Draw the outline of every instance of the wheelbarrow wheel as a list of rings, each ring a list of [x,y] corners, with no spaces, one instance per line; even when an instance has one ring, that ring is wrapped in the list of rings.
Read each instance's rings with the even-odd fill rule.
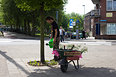
[[[66,72],[68,67],[68,63],[67,65],[60,65],[61,70],[62,72]]]

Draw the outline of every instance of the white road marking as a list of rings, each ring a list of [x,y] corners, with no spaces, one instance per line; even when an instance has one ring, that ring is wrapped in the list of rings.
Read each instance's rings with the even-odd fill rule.
[[[0,45],[6,45],[11,44],[9,45],[14,45],[17,44],[15,45],[28,44],[40,44],[40,40],[33,40],[19,39],[0,39]],[[103,41],[99,42],[100,41],[92,42],[88,41],[90,42],[85,42],[71,41],[66,41],[60,44],[78,44],[91,45],[106,45],[111,46],[112,44],[112,42],[107,42]],[[49,42],[49,40],[45,40],[44,44],[45,42],[45,44]]]
[[[64,43],[60,43],[63,44],[70,44],[68,43],[73,44],[79,44],[92,45],[106,45],[111,46],[113,44],[110,42],[79,42],[71,41],[67,41]]]

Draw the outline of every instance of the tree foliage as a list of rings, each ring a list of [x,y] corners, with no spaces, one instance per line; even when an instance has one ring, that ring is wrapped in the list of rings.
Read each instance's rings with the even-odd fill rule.
[[[17,7],[24,11],[33,11],[38,10],[39,11],[40,19],[40,25],[41,39],[41,45],[40,52],[41,50],[40,54],[41,53],[40,57],[41,55],[41,62],[44,63],[45,62],[44,57],[44,29],[45,21],[44,23],[45,19],[45,11],[50,10],[56,8],[54,9],[58,8],[63,5],[66,1],[67,0],[43,0],[45,1],[41,0],[15,0]]]
[[[59,8],[61,5],[66,3],[68,1],[66,0],[15,0],[16,3],[18,7],[24,10],[30,10],[28,11],[35,10],[39,9],[39,11],[43,3],[44,9],[45,10],[50,10],[54,8]]]
[[[79,31],[83,30],[83,28],[84,16],[83,15],[79,15],[79,14],[72,12],[74,13],[68,14],[65,16],[69,19],[67,20],[73,19],[74,21],[75,23],[76,21],[76,26],[74,26],[72,30],[74,33],[76,31],[76,27],[77,25],[79,30]],[[77,24],[77,19],[79,22]],[[69,27],[69,24],[68,25]]]

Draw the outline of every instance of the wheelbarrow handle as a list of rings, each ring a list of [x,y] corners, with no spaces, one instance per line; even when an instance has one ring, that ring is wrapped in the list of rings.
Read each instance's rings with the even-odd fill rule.
[[[73,45],[71,49],[72,51],[75,46]]]

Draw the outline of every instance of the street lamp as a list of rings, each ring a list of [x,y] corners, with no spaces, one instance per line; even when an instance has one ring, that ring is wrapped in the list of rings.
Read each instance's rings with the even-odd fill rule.
[[[84,9],[84,16],[85,14],[85,5],[83,5]]]

